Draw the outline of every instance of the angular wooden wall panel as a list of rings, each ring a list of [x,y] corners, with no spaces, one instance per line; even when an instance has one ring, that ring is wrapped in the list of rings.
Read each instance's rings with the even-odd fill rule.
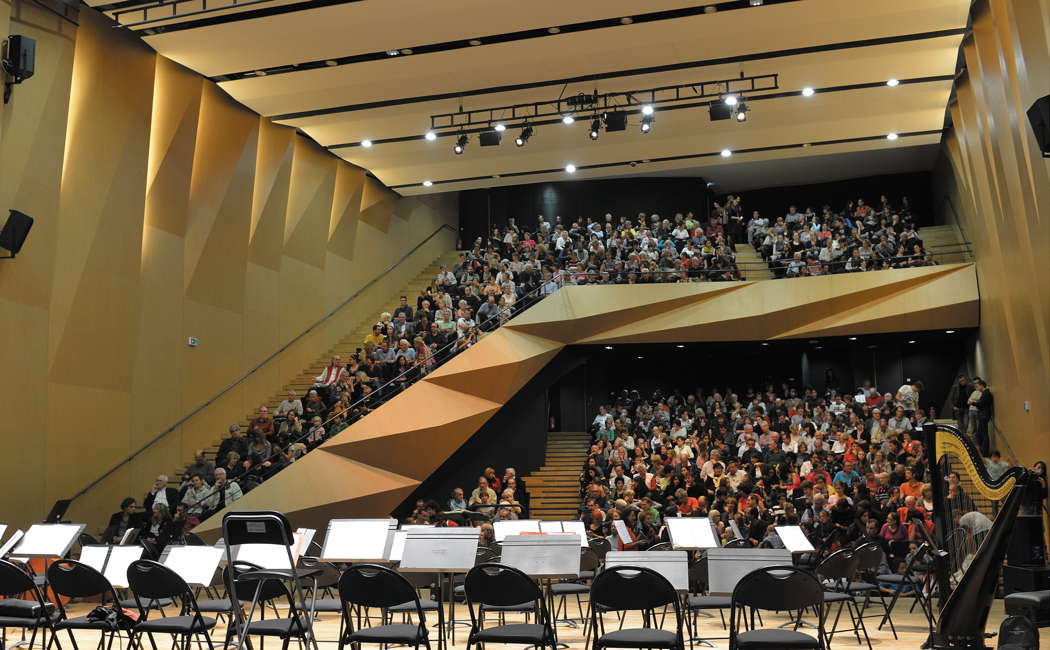
[[[287,213],[291,178],[294,130],[273,124],[264,119],[260,119],[256,167],[256,181],[253,188],[252,211],[250,238],[250,261],[273,271],[279,271],[284,241],[285,218]]]

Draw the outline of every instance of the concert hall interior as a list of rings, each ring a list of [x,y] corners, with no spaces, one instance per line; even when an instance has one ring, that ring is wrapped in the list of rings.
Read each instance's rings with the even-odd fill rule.
[[[438,650],[482,644],[583,648],[835,648],[969,650],[1050,645],[1050,528],[1046,470],[1050,436],[1050,0],[672,0],[583,2],[472,0],[0,0],[0,393],[8,395],[0,459],[0,625],[4,646],[164,644],[230,649],[254,643],[401,645]]]

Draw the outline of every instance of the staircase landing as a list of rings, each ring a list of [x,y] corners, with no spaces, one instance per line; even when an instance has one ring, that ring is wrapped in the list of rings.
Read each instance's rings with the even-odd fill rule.
[[[579,476],[585,462],[591,439],[587,432],[550,432],[548,438],[544,465],[524,478],[530,497],[530,518],[555,521],[577,519],[577,510],[580,502],[579,491]]]

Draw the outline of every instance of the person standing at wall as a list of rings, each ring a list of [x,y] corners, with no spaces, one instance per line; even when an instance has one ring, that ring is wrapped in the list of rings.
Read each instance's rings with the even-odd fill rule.
[[[975,416],[975,428],[974,435],[975,441],[984,456],[988,456],[990,449],[990,442],[988,430],[990,421],[994,413],[994,398],[986,382],[982,379],[976,379],[974,383],[975,391],[968,400],[972,405]]]
[[[968,407],[967,401],[972,391],[970,383],[965,375],[960,375],[952,386],[949,393],[948,402],[953,414],[958,429],[963,433],[967,433]]]

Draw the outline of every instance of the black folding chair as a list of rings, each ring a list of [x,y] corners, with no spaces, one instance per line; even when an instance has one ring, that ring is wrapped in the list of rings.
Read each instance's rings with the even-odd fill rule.
[[[876,595],[882,606],[884,616],[890,612],[885,595],[879,588],[876,577],[879,573],[885,560],[885,555],[881,547],[875,541],[860,545],[854,552],[857,563],[857,580],[849,584],[850,592],[856,595],[864,595],[864,601],[860,609],[862,618],[866,617],[865,613],[872,599],[872,594]],[[888,620],[894,639],[898,639],[892,619]]]
[[[46,601],[34,577],[27,570],[12,562],[0,559],[0,607],[0,643],[6,648],[6,628],[32,629],[32,634],[29,643],[31,648],[36,638],[38,630],[43,630],[41,642],[47,640],[47,632],[51,631],[51,638],[60,650],[61,646],[57,638],[55,626],[61,615],[52,602]],[[33,596],[29,599],[20,599],[15,597],[24,595]]]
[[[552,598],[557,599],[555,606],[554,617],[555,622],[563,622],[572,627],[577,627],[576,620],[585,625],[588,617],[583,608],[581,596],[589,593],[591,587],[583,582],[592,579],[601,562],[596,553],[589,547],[581,548],[580,571],[578,579],[553,583],[548,586]],[[579,618],[577,619],[560,618],[561,614],[568,618],[568,596],[574,596],[577,601]]]
[[[688,571],[691,595],[686,598],[685,604],[687,619],[695,639],[695,632],[698,628],[698,615],[713,616],[708,612],[712,610],[718,610],[723,630],[728,630],[724,611],[731,609],[732,601],[730,596],[707,594],[709,582],[708,563],[706,552],[700,560],[690,565]],[[705,642],[712,639],[704,639]]]
[[[871,644],[854,593],[849,589],[857,570],[857,558],[853,549],[844,548],[833,553],[824,559],[816,569],[817,576],[822,579],[825,588],[824,601],[827,606],[825,617],[830,615],[831,608],[837,603],[838,607],[832,628],[827,634],[827,642],[829,646],[838,629],[838,624],[844,607],[850,617],[853,627],[845,630],[854,632],[859,646],[862,632],[870,650]]]
[[[92,567],[73,560],[58,560],[50,565],[47,571],[48,582],[55,595],[71,598],[98,598],[100,605],[118,606],[119,599],[115,589],[107,578],[100,572]],[[113,640],[121,631],[130,633],[131,625],[122,625],[119,618],[89,620],[88,615],[70,618],[66,612],[61,598],[56,598],[56,604],[60,613],[60,619],[55,625],[55,630],[66,630],[74,648],[79,649],[72,630],[96,630],[101,633],[97,648],[112,647]]]
[[[278,637],[286,643],[294,637],[318,650],[313,630],[313,611],[307,612],[303,609],[306,603],[301,582],[302,578],[315,578],[322,573],[320,569],[298,569],[291,550],[294,540],[291,525],[283,514],[272,511],[253,511],[248,512],[229,512],[224,515],[222,524],[228,566],[234,564],[233,548],[247,544],[263,544],[276,545],[285,549],[289,568],[268,568],[228,573],[234,584],[227,584],[227,596],[231,599],[232,609],[236,620],[237,650],[245,644],[249,636]],[[269,581],[279,584],[287,597],[288,613],[286,618],[252,620]],[[256,585],[250,607],[245,615],[236,585],[242,581]],[[317,595],[315,580],[313,594]]]
[[[674,550],[673,545],[669,542],[662,542],[655,544],[648,548],[647,551],[670,551]]]
[[[605,556],[611,549],[611,545],[607,538],[595,538],[588,541],[588,545],[598,556],[600,560],[604,561]]]
[[[747,574],[738,582],[733,592],[730,616],[730,650],[787,649],[804,648],[814,650],[825,650],[824,609],[824,588],[814,576],[792,566],[777,566],[758,569]],[[794,629],[755,629],[755,610],[800,612],[813,607],[818,613],[817,638]],[[739,630],[741,623],[746,623],[751,629],[744,631]],[[750,612],[750,622],[746,619]]]
[[[496,643],[503,644],[526,644],[537,648],[546,647],[556,650],[556,642],[547,605],[541,589],[536,583],[520,570],[504,565],[493,563],[486,563],[474,567],[465,576],[464,584],[466,599],[471,620],[471,628],[467,644],[467,650],[474,644]],[[530,604],[536,617],[536,623],[503,624],[484,628],[484,608],[518,607],[526,603]]]
[[[648,568],[623,565],[606,569],[597,575],[591,587],[591,631],[594,648],[653,648],[684,649],[683,618],[677,592],[666,578]],[[611,611],[621,612],[641,611],[643,627],[622,629],[606,633],[602,614]],[[657,623],[657,609],[662,611],[668,606],[673,606],[675,617],[675,631],[663,630]]]
[[[731,540],[723,545],[724,548],[752,548],[753,546],[750,540],[742,538],[736,538]]]
[[[342,606],[339,646],[340,650],[348,643],[357,647],[362,643],[386,644],[390,643],[410,645],[417,649],[422,645],[431,650],[424,611],[416,589],[405,578],[389,568],[372,564],[362,564],[349,566],[343,573],[337,586]],[[417,624],[403,623],[386,623],[375,626],[361,626],[360,610],[375,607],[384,611],[408,603],[410,608],[400,608],[400,613],[415,612]]]
[[[928,625],[932,625],[933,621],[932,604],[926,593],[926,588],[933,588],[929,573],[923,573],[921,567],[928,567],[933,563],[928,544],[923,543],[912,556],[903,574],[890,573],[877,575],[876,580],[880,586],[884,584],[893,586],[894,592],[883,618],[879,625],[879,631],[889,621],[893,610],[905,589],[910,589],[912,595],[920,606],[927,620]]]
[[[170,634],[174,637],[182,637],[183,647],[188,650],[191,638],[204,636],[209,650],[214,650],[208,631],[216,626],[216,619],[203,616],[199,609],[194,595],[188,584],[175,572],[156,561],[141,559],[132,563],[127,570],[128,583],[135,597],[140,619],[131,630],[129,649],[134,650],[141,644],[140,637],[144,632],[150,640],[152,648],[156,650],[155,633]],[[144,601],[169,599],[182,601],[179,615],[149,620],[150,609]]]

